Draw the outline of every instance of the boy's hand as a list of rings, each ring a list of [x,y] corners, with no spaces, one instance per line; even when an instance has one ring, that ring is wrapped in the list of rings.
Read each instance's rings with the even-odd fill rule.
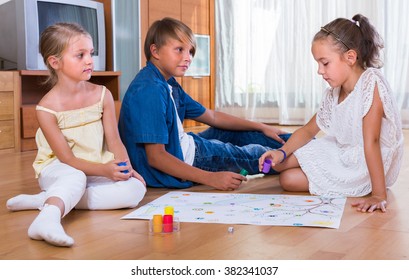
[[[266,125],[262,131],[265,135],[281,143],[281,144],[285,144],[285,141],[278,136],[282,134],[286,134],[289,132],[286,132],[280,129],[270,125]]]
[[[246,177],[240,174],[232,172],[222,171],[224,172],[214,172],[210,177],[209,175],[209,180],[208,185],[213,187],[219,190],[228,191],[230,191],[238,189],[243,181],[247,181]]]

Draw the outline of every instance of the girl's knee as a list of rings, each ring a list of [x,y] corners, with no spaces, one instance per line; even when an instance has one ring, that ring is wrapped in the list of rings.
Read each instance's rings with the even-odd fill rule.
[[[107,210],[125,208],[135,208],[143,198],[146,192],[146,188],[142,182],[134,178],[128,179],[130,180],[115,182],[114,184],[89,186],[80,201],[76,206],[77,209],[102,210]]]
[[[80,186],[84,188],[84,190],[85,190],[87,182],[87,177],[85,173],[79,170],[75,170],[77,171],[73,172],[69,178],[72,178],[69,180],[71,180]]]
[[[294,181],[292,177],[285,173],[287,172],[282,172],[279,177],[279,182],[282,188],[286,191],[293,191],[294,185]]]
[[[78,199],[83,195],[86,189],[87,183],[87,177],[83,171],[73,169],[69,174],[68,174],[62,178],[61,179],[63,183],[62,185],[67,186],[69,186],[70,192],[72,197],[79,195]]]
[[[129,208],[133,208],[136,207],[146,194],[146,188],[144,184],[138,180],[134,178],[130,178],[134,180],[132,180],[132,184],[128,184],[124,190],[125,194],[128,198],[128,200]]]
[[[296,168],[292,169],[286,170],[280,173],[279,180],[280,184],[285,191],[308,191],[308,180],[302,170],[298,168]]]

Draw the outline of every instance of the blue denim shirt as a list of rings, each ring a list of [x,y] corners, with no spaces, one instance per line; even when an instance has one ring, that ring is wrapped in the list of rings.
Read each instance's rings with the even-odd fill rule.
[[[121,138],[128,152],[132,166],[139,173],[143,176],[148,186],[155,187],[186,188],[191,186],[192,182],[180,180],[149,166],[146,153],[144,146],[145,143],[151,143],[164,144],[166,151],[183,161],[183,154],[180,146],[175,107],[171,98],[168,84],[172,86],[172,90],[179,116],[182,122],[185,118],[189,119],[198,117],[204,113],[206,108],[196,101],[191,98],[182,88],[173,77],[167,81],[153,63],[148,62],[146,66],[138,73],[128,88],[123,99],[121,109],[119,120],[119,130]]]

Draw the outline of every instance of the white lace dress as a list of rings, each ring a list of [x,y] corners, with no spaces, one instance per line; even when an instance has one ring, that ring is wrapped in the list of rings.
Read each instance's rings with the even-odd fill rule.
[[[398,176],[402,160],[403,150],[403,137],[400,114],[388,84],[380,70],[373,68],[368,68],[361,76],[354,89],[345,100],[338,104],[339,88],[330,88],[325,91],[322,103],[317,113],[316,123],[325,135],[309,142],[294,153],[309,181],[309,190],[311,194],[327,196],[349,196],[354,197],[363,196],[371,192],[371,182],[365,159],[363,141],[363,133],[362,128],[363,118],[368,112],[372,104],[375,85],[377,85],[380,98],[382,102],[385,115],[382,120],[381,135],[381,150],[387,187],[393,186]]]

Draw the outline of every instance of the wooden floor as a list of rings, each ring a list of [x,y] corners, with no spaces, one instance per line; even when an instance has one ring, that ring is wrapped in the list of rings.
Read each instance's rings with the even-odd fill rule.
[[[5,205],[7,199],[21,193],[37,193],[39,189],[31,166],[35,152],[0,154],[0,259],[7,260],[56,259],[85,260],[89,259],[96,260],[170,259],[177,260],[185,259],[192,260],[247,260],[266,259],[289,260],[335,260],[340,259],[357,260],[361,259],[404,260],[409,259],[409,157],[406,153],[398,181],[389,191],[389,204],[387,213],[359,213],[349,205],[352,200],[348,199],[339,229],[303,227],[294,227],[234,225],[234,234],[227,233],[229,225],[217,224],[181,223],[181,232],[162,236],[153,236],[148,233],[148,222],[144,220],[123,220],[119,218],[134,210],[130,209],[111,211],[73,211],[62,221],[66,232],[76,240],[72,248],[53,247],[44,242],[31,240],[27,235],[27,229],[39,211],[8,212]],[[243,185],[239,193],[283,194],[276,175],[262,178],[252,180]],[[147,203],[169,191],[165,189],[150,189],[140,205]],[[187,190],[213,192],[214,190],[206,186],[198,186]],[[406,151],[409,144],[409,130],[404,130]]]

